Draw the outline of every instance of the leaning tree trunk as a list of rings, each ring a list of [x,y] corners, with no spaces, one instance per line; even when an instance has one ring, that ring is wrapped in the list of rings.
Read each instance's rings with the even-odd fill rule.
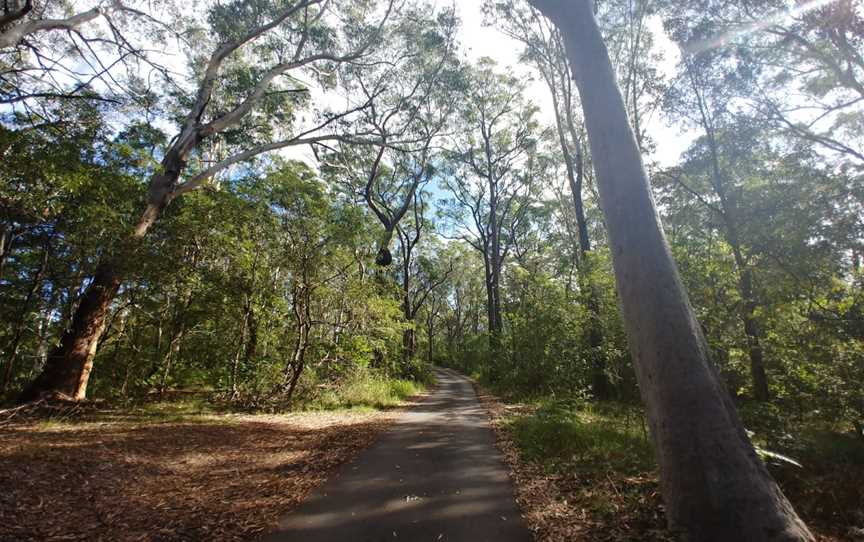
[[[116,266],[109,262],[99,265],[93,280],[83,295],[75,312],[71,325],[64,333],[58,346],[51,352],[41,373],[21,394],[18,401],[23,402],[34,400],[46,393],[56,393],[67,399],[82,399],[85,394],[96,345],[100,339],[111,302],[115,297],[120,285],[121,279]]]
[[[626,329],[642,397],[646,407],[657,458],[670,527],[692,541],[800,541],[813,539],[755,452],[728,395],[708,357],[708,349],[673,260],[659,220],[641,158],[609,57],[594,16],[592,0],[529,0],[561,29],[582,101],[602,207],[605,214],[618,291]]]
[[[127,239],[126,250],[122,248],[109,256],[98,265],[92,281],[83,294],[69,326],[64,332],[59,343],[49,355],[42,372],[18,397],[19,402],[33,401],[43,395],[52,394],[77,400],[84,399],[89,377],[99,340],[105,327],[105,319],[123,281],[124,267],[121,263],[129,249],[137,247],[170,201],[172,190],[178,178],[183,165],[182,159],[175,155],[168,155],[162,163],[165,172],[154,175],[150,183],[147,204],[131,236]]]

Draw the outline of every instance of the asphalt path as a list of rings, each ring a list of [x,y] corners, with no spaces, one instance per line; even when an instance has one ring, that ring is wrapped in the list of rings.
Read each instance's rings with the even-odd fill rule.
[[[343,466],[337,475],[315,491],[304,503],[282,519],[277,530],[263,539],[267,542],[444,542],[529,542],[532,538],[520,515],[507,471],[497,448],[487,415],[468,380],[454,371],[436,368],[438,386],[430,395],[404,412],[387,432],[353,461]]]

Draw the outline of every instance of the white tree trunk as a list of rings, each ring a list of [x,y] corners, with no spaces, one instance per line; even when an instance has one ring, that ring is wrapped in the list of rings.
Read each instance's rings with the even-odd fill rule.
[[[732,403],[708,357],[708,350],[664,236],[638,148],[608,54],[594,16],[591,0],[529,0],[533,5],[551,19],[565,36],[567,52],[580,93],[600,195],[601,206],[605,214],[620,302],[640,389],[646,407],[661,475],[661,482],[670,527],[692,541],[800,541],[813,539],[754,451]]]

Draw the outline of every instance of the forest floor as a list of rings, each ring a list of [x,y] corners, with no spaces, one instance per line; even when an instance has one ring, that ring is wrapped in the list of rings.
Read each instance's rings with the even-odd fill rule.
[[[664,511],[656,467],[641,418],[631,412],[607,407],[584,411],[573,405],[554,405],[505,401],[475,383],[481,401],[489,412],[500,448],[510,469],[517,499],[525,519],[538,542],[579,541],[666,541],[674,539],[665,527]],[[802,517],[820,542],[864,541],[864,445],[844,439],[838,444],[836,440],[822,450],[814,445],[795,456],[804,464],[803,468],[780,464],[769,464],[769,469]]]
[[[17,421],[0,426],[0,541],[99,541],[250,540],[273,528],[278,520],[330,476],[336,468],[373,442],[395,417],[395,412],[366,409],[267,415],[219,414],[193,415],[146,411],[95,411],[79,419]]]

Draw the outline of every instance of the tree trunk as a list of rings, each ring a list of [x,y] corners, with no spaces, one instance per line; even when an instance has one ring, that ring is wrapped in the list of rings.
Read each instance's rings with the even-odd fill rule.
[[[755,314],[758,307],[753,285],[753,272],[744,256],[741,244],[737,219],[738,215],[737,198],[728,193],[725,175],[720,166],[719,151],[714,129],[695,77],[692,65],[687,62],[687,70],[694,91],[696,95],[703,127],[705,131],[709,147],[711,162],[711,184],[719,200],[720,209],[712,209],[719,214],[724,227],[724,238],[732,249],[742,303],[740,313],[747,342],[754,393],[754,398],[759,401],[766,401],[770,399],[769,385],[764,363],[764,357],[761,345],[759,329]]]
[[[291,362],[289,365],[290,370],[286,394],[286,399],[289,404],[292,401],[295,390],[303,371],[305,367],[305,354],[309,344],[308,339],[308,327],[304,324],[300,324],[297,330],[298,334]]]
[[[13,235],[12,229],[4,222],[0,227],[0,276],[2,278],[7,258],[11,250],[11,243]]]
[[[413,244],[410,243],[410,239],[406,239],[400,234],[402,257],[402,270],[403,274],[402,289],[402,305],[403,317],[408,325],[414,326],[414,311],[412,310],[411,289],[411,275],[410,268],[412,257]],[[403,361],[407,364],[415,354],[415,331],[413,327],[403,330]]]
[[[308,269],[309,263],[304,257],[302,264],[301,282],[295,282],[292,287],[292,308],[295,319],[295,331],[296,337],[295,344],[291,359],[286,369],[285,379],[286,399],[289,403],[292,401],[294,392],[305,367],[305,356],[310,344],[310,333],[312,325],[311,305],[314,286],[309,284]]]
[[[71,323],[62,335],[59,345],[53,349],[41,373],[24,391],[19,398],[19,402],[31,401],[44,394],[58,393],[69,397],[84,398],[79,392],[86,389],[92,364],[110,306],[118,291],[123,280],[123,269],[118,258],[129,257],[120,250],[111,255],[98,265],[93,280],[84,292],[72,318]],[[178,156],[170,155],[163,160],[164,173],[155,174],[151,179],[146,207],[126,244],[136,248],[170,201],[172,189],[180,173],[183,163]]]
[[[578,276],[580,289],[583,293],[590,320],[587,332],[591,370],[591,387],[594,397],[601,400],[609,399],[611,395],[611,383],[606,369],[607,361],[602,348],[604,339],[597,292],[592,280],[592,269],[589,254],[592,250],[584,208],[582,190],[584,179],[584,161],[581,140],[577,132],[572,112],[572,88],[567,81],[561,81],[564,100],[562,117],[554,68],[550,67],[547,81],[552,95],[555,112],[556,129],[565,162],[567,177],[573,201],[578,231],[579,253]],[[564,130],[565,123],[575,149],[572,154]]]
[[[590,352],[591,374],[591,386],[594,396],[601,400],[609,399],[611,392],[611,385],[606,369],[606,359],[602,350],[603,340],[603,331],[600,317],[598,296],[592,280],[592,272],[590,256],[591,246],[585,214],[582,193],[584,174],[584,163],[581,142],[575,138],[573,142],[576,146],[575,159],[570,154],[563,128],[563,121],[558,110],[557,100],[553,89],[553,97],[556,104],[556,125],[560,143],[565,159],[568,181],[573,199],[579,237],[579,261],[578,271],[580,288],[583,292],[590,319],[587,335]],[[576,138],[576,131],[571,114],[568,110],[566,117],[571,137]]]
[[[42,373],[24,390],[19,398],[20,402],[32,401],[47,393],[58,393],[70,398],[80,398],[80,390],[86,390],[87,383],[96,346],[103,330],[109,307],[119,288],[121,279],[114,265],[110,261],[99,265],[92,282],[83,295],[76,310],[70,327],[64,333],[59,344],[49,355]]]
[[[646,408],[656,453],[670,528],[693,541],[797,541],[814,540],[757,455],[707,354],[708,350],[664,236],[641,158],[609,57],[593,13],[591,0],[529,0],[553,21],[565,36],[566,47],[580,94],[607,228],[622,311],[640,389]]]
[[[73,400],[78,401],[85,399],[88,386],[92,372],[94,360],[99,343],[99,339],[104,331],[107,323],[107,319],[103,318],[95,335],[97,337],[90,342],[88,351],[87,351],[72,397]]]
[[[755,316],[758,305],[753,289],[753,281],[752,270],[742,261],[738,263],[740,293],[742,297],[742,307],[741,312],[745,335],[747,340],[754,396],[757,401],[768,401],[770,397],[769,384],[765,369],[764,356],[761,344],[759,326]],[[735,248],[736,262],[743,259],[740,255],[740,250]]]
[[[246,350],[247,337],[252,310],[251,297],[247,292],[244,296],[244,309],[238,341],[237,348],[232,365],[231,380],[231,399],[233,400],[237,398],[239,394],[238,379],[239,381],[239,367],[242,353]]]
[[[414,327],[403,330],[403,345],[404,361],[408,362],[416,355],[416,333]],[[414,321],[409,321],[410,325],[414,325]]]

